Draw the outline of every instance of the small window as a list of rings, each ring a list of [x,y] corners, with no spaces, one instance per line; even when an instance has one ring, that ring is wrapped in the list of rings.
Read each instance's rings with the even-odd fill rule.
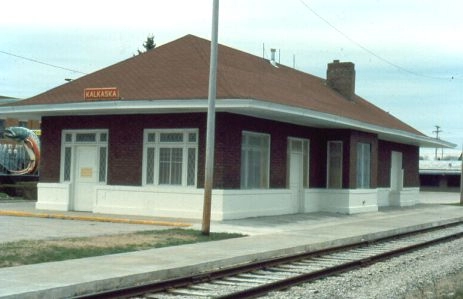
[[[76,142],[96,142],[96,134],[94,133],[77,133],[76,136]]]
[[[148,136],[148,142],[155,142],[156,140],[156,134],[154,133],[149,133]]]
[[[65,142],[72,142],[72,136],[74,135],[70,134],[65,134]]]
[[[183,133],[161,133],[160,136],[160,142],[183,142]]]
[[[147,151],[147,158],[146,177],[146,184],[154,184],[154,173],[155,153],[155,148],[148,148]]]
[[[187,185],[189,186],[193,186],[195,185],[196,171],[196,149],[194,148],[188,148],[188,155],[187,174]]]
[[[64,181],[70,181],[71,179],[71,147],[65,147],[64,158],[64,172],[63,177]]]
[[[189,133],[188,136],[188,141],[191,142],[196,142],[197,140],[197,134],[195,133]]]
[[[99,182],[103,182],[102,183],[106,182],[106,176],[107,158],[107,148],[105,147],[100,147],[99,150],[100,150],[99,161]]]

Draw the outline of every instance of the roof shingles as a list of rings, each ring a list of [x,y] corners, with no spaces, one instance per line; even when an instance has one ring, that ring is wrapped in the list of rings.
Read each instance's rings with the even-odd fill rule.
[[[91,87],[118,87],[122,100],[208,99],[208,87],[210,42],[192,35],[188,35],[144,53],[75,80],[28,99],[20,102],[20,105],[55,104],[78,102],[84,102],[84,89]],[[220,44],[218,54],[217,99],[254,99],[303,108],[344,117],[363,122],[388,128],[402,130],[420,135],[422,134],[406,124],[360,97],[356,96],[354,101],[350,101],[326,85],[326,80],[282,65],[274,67],[267,60]]]

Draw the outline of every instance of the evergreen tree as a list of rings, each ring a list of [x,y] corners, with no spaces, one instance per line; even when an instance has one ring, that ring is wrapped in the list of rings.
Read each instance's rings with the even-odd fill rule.
[[[151,50],[155,48],[156,46],[156,44],[154,42],[154,35],[152,34],[148,36],[146,40],[143,44],[143,46],[145,49],[145,51],[136,50],[138,51],[138,54],[142,54],[143,53]]]

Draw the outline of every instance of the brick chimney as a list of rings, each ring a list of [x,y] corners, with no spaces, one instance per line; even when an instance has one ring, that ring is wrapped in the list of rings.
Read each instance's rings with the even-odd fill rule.
[[[338,92],[342,95],[349,100],[353,101],[355,94],[355,65],[351,62],[341,62],[338,60],[334,60],[333,62],[328,64],[327,73],[327,85]]]

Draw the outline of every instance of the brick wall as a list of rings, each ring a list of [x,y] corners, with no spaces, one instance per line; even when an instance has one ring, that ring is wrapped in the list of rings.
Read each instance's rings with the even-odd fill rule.
[[[121,116],[117,115],[107,116],[78,116],[56,117],[44,117],[42,123],[42,157],[40,182],[59,182],[60,163],[61,131],[75,129],[108,129],[109,133],[108,148],[108,185],[141,185],[142,172],[141,168],[143,151],[143,128],[199,128],[199,166],[204,165],[204,150],[205,114],[193,114],[161,115],[133,115]],[[203,167],[198,168],[198,177],[204,177]]]
[[[216,158],[217,162],[215,188],[234,189],[240,188],[241,146],[242,131],[247,131],[270,134],[271,135],[270,170],[270,188],[287,188],[287,138],[292,137],[310,139],[310,187],[321,187],[325,185],[326,177],[326,130],[315,129],[278,122],[227,113],[219,113],[217,116],[216,131],[217,135],[216,140],[217,151]]]
[[[271,145],[270,188],[287,188],[287,138],[292,137],[310,139],[310,188],[326,188],[326,158],[328,140],[343,140],[343,188],[355,188],[356,158],[356,142],[366,142],[372,145],[371,188],[389,186],[390,155],[392,150],[403,152],[406,186],[418,186],[418,148],[416,147],[382,141],[378,142],[375,135],[346,130],[316,129],[228,113],[216,113],[216,144],[214,176],[214,188],[223,189],[240,189],[241,151],[241,143],[242,131],[249,131],[271,134]],[[199,128],[198,176],[197,174],[198,187],[202,188],[204,184],[204,174],[206,118],[206,113],[191,113],[189,114],[151,115],[130,115],[50,117],[44,117],[42,121],[42,156],[40,182],[59,182],[61,146],[61,131],[68,129],[109,129],[108,185],[142,185],[143,128]]]
[[[64,118],[44,117],[42,121],[41,148],[40,172],[40,176],[39,178],[40,182],[46,182],[48,183],[59,182],[60,178],[61,138],[61,131],[63,128]]]

